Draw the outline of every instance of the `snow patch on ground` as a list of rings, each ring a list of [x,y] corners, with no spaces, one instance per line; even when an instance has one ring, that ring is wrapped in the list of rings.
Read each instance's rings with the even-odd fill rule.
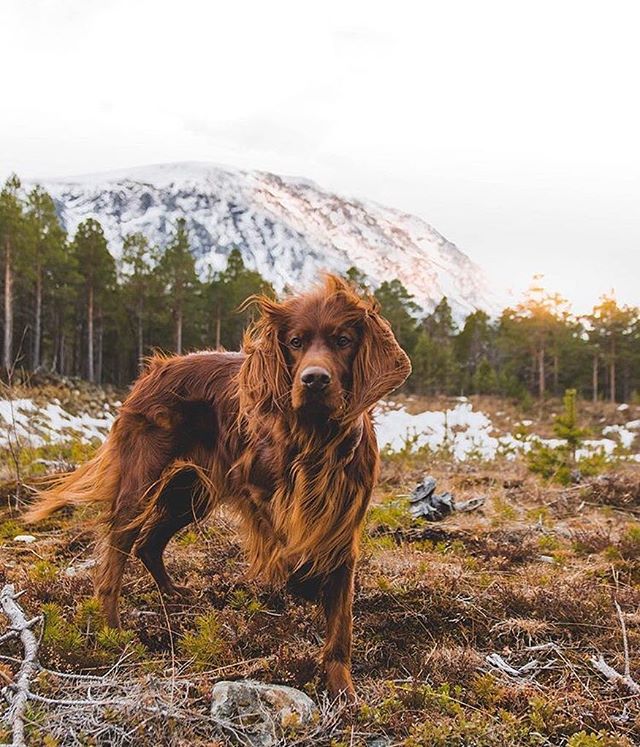
[[[557,447],[563,444],[562,439],[543,439],[533,434],[524,435],[498,431],[485,413],[473,409],[473,404],[460,397],[454,407],[447,409],[410,414],[404,407],[391,402],[382,402],[375,412],[376,432],[380,449],[393,453],[405,449],[411,452],[425,447],[432,451],[447,451],[455,461],[463,461],[472,457],[490,461],[501,456],[512,458],[529,450],[534,441],[541,441],[548,446]],[[36,447],[78,439],[86,443],[105,440],[116,416],[107,408],[96,417],[86,413],[74,415],[65,410],[56,399],[43,407],[27,397],[11,400],[0,400],[0,448],[12,445]],[[576,456],[581,457],[601,451],[610,456],[619,447],[628,450],[636,445],[640,429],[640,420],[634,420],[622,425],[610,425],[603,428],[603,438],[585,440]],[[520,425],[527,427],[533,425],[532,421],[521,421]]]
[[[551,448],[563,445],[562,439],[543,439],[533,434],[517,437],[510,433],[499,433],[488,416],[480,411],[475,411],[471,403],[462,401],[450,409],[410,414],[404,407],[388,403],[382,403],[375,413],[376,430],[379,447],[392,453],[405,449],[412,451],[425,447],[432,451],[444,450],[449,452],[455,460],[462,461],[474,457],[489,461],[501,455],[512,459],[519,452],[527,452],[531,447],[533,441],[540,441]],[[637,434],[632,431],[637,428],[636,421],[632,421],[625,426],[617,425],[608,426],[603,429],[604,438],[585,440],[576,456],[581,457],[601,451],[608,455],[612,454],[618,446],[628,449],[632,447]],[[522,425],[532,425],[532,421],[523,421]]]
[[[104,440],[113,422],[115,416],[107,409],[96,418],[87,413],[72,415],[54,401],[44,406],[37,405],[32,399],[24,398],[12,400],[0,400],[0,447],[7,447],[12,444],[36,447],[48,444],[65,442],[76,438],[88,444],[95,439]]]

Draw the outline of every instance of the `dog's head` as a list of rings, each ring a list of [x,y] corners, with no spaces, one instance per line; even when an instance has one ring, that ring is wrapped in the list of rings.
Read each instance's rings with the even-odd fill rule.
[[[279,302],[264,298],[253,299],[260,309],[260,317],[247,332],[243,346],[248,354],[241,375],[241,404],[254,412],[292,412],[301,420],[312,424],[333,420],[348,421],[356,418],[383,397],[402,384],[411,371],[409,359],[397,343],[389,325],[379,314],[375,304],[358,296],[348,284],[339,278],[328,275],[323,286],[314,291]]]

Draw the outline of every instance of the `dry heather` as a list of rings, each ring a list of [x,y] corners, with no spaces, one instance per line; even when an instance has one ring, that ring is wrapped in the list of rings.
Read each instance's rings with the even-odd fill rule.
[[[518,463],[455,465],[423,455],[388,459],[363,541],[355,613],[354,676],[359,695],[358,707],[336,714],[326,703],[319,723],[309,732],[291,725],[283,744],[346,745],[425,745],[624,747],[640,742],[640,703],[627,684],[607,680],[593,663],[600,657],[618,672],[640,677],[640,524],[640,468],[630,467],[584,485],[561,489],[544,484]],[[23,530],[19,511],[4,509],[0,517],[0,584],[9,582],[26,592],[20,600],[28,615],[45,614],[40,665],[59,672],[107,677],[99,684],[41,672],[31,688],[44,699],[28,705],[28,743],[50,747],[59,744],[225,744],[207,717],[211,686],[219,679],[247,677],[299,687],[320,702],[323,686],[317,657],[322,626],[315,607],[248,582],[233,527],[223,516],[182,534],[170,547],[167,561],[174,575],[189,586],[194,596],[187,606],[165,605],[138,561],[130,563],[123,595],[124,634],[106,629],[91,598],[90,569],[93,538],[90,513],[59,516],[33,531],[38,541],[25,545],[12,539]],[[488,498],[482,510],[434,524],[411,520],[402,497],[426,471],[461,499],[482,493]],[[19,650],[15,641],[0,645],[0,679],[12,680]],[[0,725],[0,742],[9,740]]]

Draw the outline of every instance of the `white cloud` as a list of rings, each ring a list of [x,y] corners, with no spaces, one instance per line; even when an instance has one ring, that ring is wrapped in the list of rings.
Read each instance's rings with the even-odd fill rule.
[[[640,105],[636,92],[640,52],[635,38],[640,18],[634,3],[546,2],[328,2],[319,5],[297,2],[213,2],[151,0],[5,0],[0,6],[0,63],[4,69],[0,126],[0,172],[15,170],[26,176],[53,176],[177,160],[204,160],[305,175],[335,189],[368,196],[419,213],[488,268],[501,284],[522,287],[536,270],[584,307],[602,291],[616,285],[622,298],[633,302],[640,244],[640,146]]]

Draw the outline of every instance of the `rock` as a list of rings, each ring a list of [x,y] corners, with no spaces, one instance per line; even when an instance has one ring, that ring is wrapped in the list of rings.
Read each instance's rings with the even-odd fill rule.
[[[554,564],[556,563],[556,559],[552,556],[546,555],[540,555],[538,558],[539,561],[542,562],[549,564]]]
[[[482,506],[485,501],[485,496],[477,496],[467,501],[456,503],[452,494],[448,492],[440,494],[435,494],[436,480],[431,476],[426,476],[414,489],[409,497],[409,510],[413,517],[426,519],[428,521],[439,521],[455,511],[472,511]]]
[[[266,684],[251,680],[221,681],[215,684],[212,693],[211,716],[227,738],[238,744],[247,744],[257,747],[271,747],[281,742],[283,733],[287,729],[313,723],[318,717],[318,710],[313,701],[301,691],[285,686]]]
[[[28,544],[36,541],[36,537],[32,535],[18,535],[13,538],[14,543],[15,542],[20,542]]]
[[[97,562],[95,558],[88,558],[80,561],[74,565],[70,565],[65,569],[64,574],[69,577],[74,577],[82,574],[95,566]]]

